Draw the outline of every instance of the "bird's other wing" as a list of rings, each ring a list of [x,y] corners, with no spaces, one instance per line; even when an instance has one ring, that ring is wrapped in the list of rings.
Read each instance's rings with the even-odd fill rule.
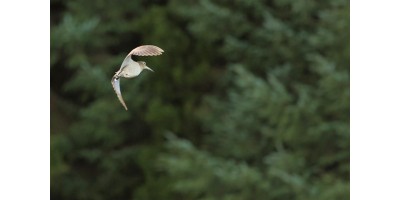
[[[156,46],[152,45],[145,45],[137,47],[130,52],[125,58],[121,65],[120,70],[121,72],[121,70],[132,62],[134,62],[131,57],[132,55],[141,56],[154,56],[161,55],[164,51],[160,48]]]
[[[128,55],[128,56],[132,55],[141,56],[154,56],[161,55],[164,51],[160,48],[156,46],[152,45],[145,45],[137,47],[131,51]]]
[[[119,100],[125,109],[128,110],[128,109],[122,97],[122,95],[120,89],[120,82],[119,77],[115,76],[114,75],[111,81],[113,87],[116,93]]]

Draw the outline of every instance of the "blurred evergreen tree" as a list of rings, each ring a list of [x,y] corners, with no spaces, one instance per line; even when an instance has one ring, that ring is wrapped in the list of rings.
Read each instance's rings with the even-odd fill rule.
[[[200,115],[206,134],[201,145],[196,146],[189,140],[170,136],[166,154],[160,158],[166,171],[174,182],[172,190],[188,199],[349,199],[349,15],[348,1],[273,1],[266,3],[259,1],[217,1],[201,0],[195,7],[190,3],[175,2],[181,16],[190,19],[189,32],[215,47],[216,59],[209,61],[214,66],[225,66],[225,72],[218,83],[218,93],[205,97]]]
[[[349,2],[340,0],[323,1],[294,1],[278,0],[265,2],[253,0],[214,1],[206,0],[197,1],[163,0],[116,1],[98,0],[89,1],[73,0],[69,1],[51,0],[51,197],[55,199],[349,199]],[[122,92],[130,111],[124,111],[111,88],[110,79],[130,49],[142,44],[154,44],[163,48],[166,53],[156,58],[141,57],[137,59],[146,61],[156,72],[152,74],[146,73],[132,80],[122,80]]]

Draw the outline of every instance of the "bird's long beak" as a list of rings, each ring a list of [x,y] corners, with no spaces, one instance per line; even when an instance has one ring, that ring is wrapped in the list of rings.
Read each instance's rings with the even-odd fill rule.
[[[154,72],[152,69],[146,66],[143,68],[151,71]]]

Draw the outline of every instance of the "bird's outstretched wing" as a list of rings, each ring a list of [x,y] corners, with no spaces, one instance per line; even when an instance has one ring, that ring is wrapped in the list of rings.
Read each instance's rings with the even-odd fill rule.
[[[160,48],[156,46],[152,45],[143,45],[138,47],[137,47],[131,51],[128,55],[128,56],[132,55],[141,56],[154,56],[161,55],[164,51]]]
[[[114,75],[111,81],[113,87],[116,93],[119,100],[126,110],[128,110],[128,109],[122,97],[122,95],[120,89],[120,81],[118,76]]]
[[[160,48],[156,46],[152,45],[143,45],[138,47],[137,47],[130,52],[125,58],[121,65],[120,70],[122,70],[125,66],[129,65],[133,61],[131,57],[132,55],[141,56],[154,56],[161,55],[164,51]]]

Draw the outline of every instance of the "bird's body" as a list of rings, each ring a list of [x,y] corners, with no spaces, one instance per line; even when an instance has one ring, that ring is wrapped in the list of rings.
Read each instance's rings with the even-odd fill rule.
[[[138,62],[133,61],[131,58],[129,58],[126,66],[122,67],[121,65],[121,69],[117,72],[119,76],[126,78],[131,78],[135,77],[139,75],[143,69]]]
[[[128,78],[132,78],[137,76],[145,69],[149,69],[147,70],[154,71],[148,67],[147,67],[145,62],[141,61],[135,62],[137,61],[132,60],[131,56],[133,55],[142,56],[152,56],[161,55],[163,51],[162,49],[156,46],[152,45],[144,45],[136,48],[131,51],[126,57],[121,65],[120,69],[116,72],[111,81],[111,82],[119,100],[126,110],[128,110],[126,105],[122,97],[122,95],[120,89],[119,78],[121,77]]]

